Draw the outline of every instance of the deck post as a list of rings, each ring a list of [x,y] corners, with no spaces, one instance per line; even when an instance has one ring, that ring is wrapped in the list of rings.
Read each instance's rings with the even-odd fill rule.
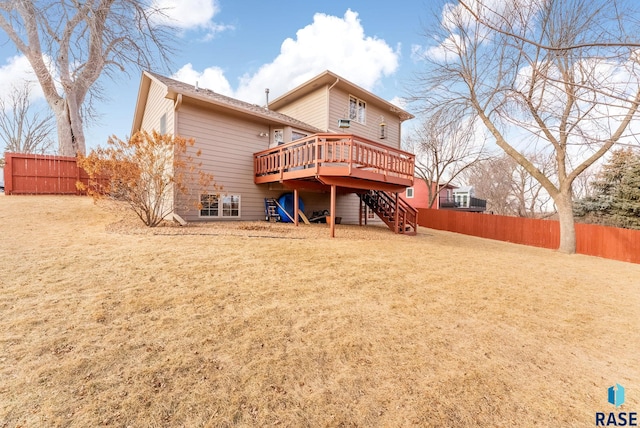
[[[333,238],[335,237],[335,219],[336,217],[335,213],[336,209],[336,185],[331,185],[330,211],[330,237]]]
[[[293,212],[295,226],[299,226],[299,216],[298,212],[299,208],[299,204],[298,197],[299,199],[298,193],[298,189],[294,187],[294,214]]]
[[[363,224],[363,203],[362,198],[359,197],[359,226],[362,226]]]
[[[399,195],[397,191],[395,194],[395,216],[394,220],[395,226],[395,233],[399,233],[399,208],[398,203]]]

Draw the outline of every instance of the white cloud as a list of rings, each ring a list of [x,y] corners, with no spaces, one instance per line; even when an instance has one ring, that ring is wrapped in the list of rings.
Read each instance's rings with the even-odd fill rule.
[[[6,64],[0,67],[0,97],[10,95],[14,88],[21,88],[26,84],[30,86],[31,90],[31,101],[35,101],[44,98],[42,90],[30,64],[26,57],[22,55],[12,57],[8,58]]]
[[[454,61],[457,59],[460,52],[464,52],[464,47],[461,38],[456,34],[452,34],[441,42],[436,39],[437,45],[433,46],[424,46],[416,44],[411,46],[411,59],[415,62],[429,60],[437,62]]]
[[[534,23],[541,4],[538,0],[468,0],[466,4],[473,14],[462,4],[447,3],[443,6],[440,24],[445,34],[439,38],[434,36],[435,46],[427,46],[413,45],[411,51],[411,58],[416,62],[427,59],[437,62],[445,62],[457,59],[459,51],[464,52],[465,47],[462,43],[462,39],[459,33],[463,31],[468,35],[474,33],[476,38],[489,42],[492,37],[492,30],[477,21],[476,16],[496,27],[501,27],[506,21],[514,28],[526,28]]]
[[[326,70],[331,70],[348,80],[369,90],[373,89],[380,81],[383,76],[388,76],[394,73],[398,67],[399,51],[393,49],[383,40],[366,35],[356,12],[348,10],[342,18],[319,13],[315,15],[312,23],[296,32],[296,39],[288,38],[282,43],[280,53],[272,62],[262,65],[254,75],[246,74],[239,79],[237,90],[233,91],[221,68],[217,67],[210,67],[201,72],[193,69],[191,64],[185,65],[173,76],[192,85],[197,80],[200,86],[253,103],[264,104],[264,89],[269,87],[272,99],[301,84]]]
[[[194,85],[195,85],[197,81],[199,87],[210,89],[218,93],[229,96],[235,95],[228,81],[224,75],[224,71],[218,67],[210,67],[201,72],[194,70],[192,64],[188,63],[176,72],[173,76],[177,80]]]
[[[155,21],[159,24],[169,25],[185,31],[196,29],[208,31],[204,39],[210,39],[217,33],[233,27],[213,22],[215,16],[220,10],[217,0],[153,0],[151,7],[162,11],[165,16],[160,16],[156,15]]]
[[[269,87],[274,98],[328,69],[367,89],[373,89],[382,77],[393,74],[398,66],[399,53],[395,51],[383,40],[366,35],[356,12],[348,10],[342,18],[319,13],[315,15],[312,23],[297,31],[295,39],[289,38],[282,43],[280,53],[273,62],[263,65],[255,74],[242,76],[236,97],[253,102],[258,102],[263,99],[264,89]]]
[[[406,109],[408,105],[408,102],[406,98],[395,96],[390,100],[388,101],[392,104],[402,109]]]

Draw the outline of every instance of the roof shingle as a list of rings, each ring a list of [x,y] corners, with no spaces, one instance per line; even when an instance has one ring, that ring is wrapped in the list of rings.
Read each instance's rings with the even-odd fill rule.
[[[209,89],[199,88],[180,81],[157,74],[149,71],[145,71],[149,76],[163,84],[171,91],[191,97],[199,99],[209,103],[230,108],[234,110],[244,112],[248,114],[281,123],[281,124],[293,126],[300,129],[316,133],[320,133],[325,131],[281,113],[276,112],[255,104],[248,103],[240,100],[217,93]]]

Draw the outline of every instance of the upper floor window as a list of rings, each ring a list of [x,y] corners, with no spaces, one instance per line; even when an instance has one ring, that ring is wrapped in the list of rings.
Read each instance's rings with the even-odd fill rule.
[[[292,131],[292,141],[293,141],[307,137],[307,135],[308,134],[297,131],[293,130],[295,131]]]
[[[357,98],[353,96],[350,96],[349,101],[349,119],[350,119],[359,123],[364,124],[366,123],[366,102]]]
[[[274,132],[273,137],[274,141],[274,145],[280,145],[284,144],[284,130],[282,129],[275,129]]]

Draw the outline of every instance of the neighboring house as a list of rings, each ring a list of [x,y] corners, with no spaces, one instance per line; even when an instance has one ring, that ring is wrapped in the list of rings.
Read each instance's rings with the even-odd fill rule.
[[[446,203],[449,209],[477,212],[484,212],[486,209],[486,200],[475,197],[474,187],[470,186],[463,186],[458,188],[454,189],[453,194],[451,199],[447,199]],[[443,202],[441,199],[441,207],[443,206]]]
[[[401,198],[416,209],[429,209],[429,186],[424,179],[416,177],[414,180],[414,185],[405,189],[405,191],[400,194]],[[452,196],[454,188],[456,187],[449,184],[443,185],[442,184],[438,186],[439,190],[439,194],[434,201],[432,208],[435,209],[440,209],[440,200],[449,198]],[[432,186],[434,192],[437,192],[435,182]]]
[[[400,150],[401,122],[414,117],[405,111],[329,71],[325,72],[272,101],[267,108],[241,101],[150,72],[143,72],[131,131],[152,130],[195,139],[203,170],[214,174],[216,183],[223,186],[225,192],[216,200],[200,195],[206,203],[203,208],[178,208],[184,204],[174,203],[178,215],[189,221],[224,220],[265,220],[265,198],[276,198],[286,192],[293,192],[303,200],[306,214],[329,209],[332,218],[341,217],[343,223],[361,223],[367,206],[397,232],[415,231],[411,208],[401,202],[395,203],[397,194],[413,184],[414,155]]]
[[[468,186],[456,187],[450,184],[442,185],[438,186],[439,190],[438,195],[431,209],[446,209],[462,211],[482,212],[486,210],[486,200],[480,199],[475,197],[473,186]],[[425,180],[416,177],[413,186],[406,189],[401,195],[402,199],[416,209],[429,208],[429,198],[428,185]],[[433,186],[435,192],[435,183]]]

